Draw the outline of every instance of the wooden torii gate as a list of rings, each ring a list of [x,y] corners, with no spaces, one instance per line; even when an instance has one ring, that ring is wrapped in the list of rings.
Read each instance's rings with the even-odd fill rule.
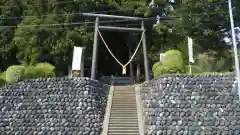
[[[93,50],[92,57],[91,75],[91,79],[95,79],[96,75],[97,58],[98,42],[98,35],[99,37],[98,31],[99,29],[106,30],[124,31],[127,31],[142,32],[143,36],[142,41],[143,49],[144,61],[145,77],[145,81],[149,81],[150,79],[149,63],[147,54],[146,39],[144,24],[144,20],[149,20],[149,18],[134,17],[124,16],[109,15],[103,14],[84,13],[83,13],[82,15],[87,16],[96,17],[95,23],[94,36]],[[99,19],[101,18],[119,19],[123,19],[132,20],[141,21],[141,28],[137,28],[121,27],[104,26],[100,26],[99,23]]]

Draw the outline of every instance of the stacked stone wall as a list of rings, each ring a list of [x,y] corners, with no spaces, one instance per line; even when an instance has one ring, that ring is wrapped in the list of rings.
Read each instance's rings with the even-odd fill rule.
[[[141,85],[141,104],[144,111],[143,116],[145,120],[145,134],[148,135],[240,135],[240,105],[238,97],[237,90],[235,83],[235,77],[231,75],[170,75],[168,76],[164,76]]]
[[[108,91],[108,87],[101,84],[97,81],[91,80],[88,78],[42,78],[22,81],[18,83],[6,86],[0,89],[0,134],[3,135],[7,134],[24,135],[95,135],[100,135],[107,101]]]

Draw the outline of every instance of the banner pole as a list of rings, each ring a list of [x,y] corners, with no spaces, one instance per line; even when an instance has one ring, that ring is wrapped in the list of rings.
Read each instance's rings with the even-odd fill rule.
[[[189,63],[189,74],[192,74],[192,68],[190,60]]]
[[[229,14],[231,29],[232,35],[232,39],[234,54],[235,65],[236,77],[238,83],[237,87],[238,85],[238,91],[239,101],[240,99],[240,77],[239,62],[238,53],[238,49],[236,41],[236,37],[234,25],[234,22],[232,10],[232,5],[231,0],[228,0]]]

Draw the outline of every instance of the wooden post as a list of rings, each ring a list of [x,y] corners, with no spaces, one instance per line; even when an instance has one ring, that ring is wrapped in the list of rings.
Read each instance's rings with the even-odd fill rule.
[[[144,62],[145,76],[145,81],[149,81],[150,79],[149,65],[148,58],[147,50],[146,43],[146,38],[145,31],[142,32],[144,32],[143,35],[142,42],[143,48]],[[142,20],[142,30],[146,29],[144,27],[144,23]]]
[[[96,76],[97,59],[97,55],[98,43],[98,31],[99,19],[97,16],[95,23],[94,38],[93,48],[92,59],[91,75],[91,79],[94,80]]]
[[[69,64],[68,67],[68,75],[69,77],[73,77],[72,72],[71,66]]]
[[[84,70],[85,72],[84,67],[84,63],[85,57],[84,59],[85,46],[83,49],[81,63],[81,75],[79,76],[84,77]]]
[[[141,75],[140,70],[140,64],[137,64],[137,65],[136,69],[137,67],[136,72],[136,78],[138,84],[140,81],[140,73]]]
[[[131,61],[130,66],[130,76],[133,82],[134,79],[133,70],[133,65]],[[131,50],[131,46],[129,45],[128,44],[129,54],[129,60],[131,58],[132,54]]]

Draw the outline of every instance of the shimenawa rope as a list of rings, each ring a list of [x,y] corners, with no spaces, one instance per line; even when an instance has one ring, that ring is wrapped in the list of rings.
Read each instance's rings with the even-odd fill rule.
[[[115,56],[111,51],[105,41],[101,34],[101,33],[98,28],[98,32],[104,44],[108,51],[111,55],[116,61],[118,64],[122,66],[122,74],[126,74],[126,69],[127,65],[129,65],[135,56],[141,44],[145,31],[145,29],[142,33],[142,35],[140,40],[138,44],[136,49],[135,50],[133,54],[129,60],[126,64],[122,64]]]

